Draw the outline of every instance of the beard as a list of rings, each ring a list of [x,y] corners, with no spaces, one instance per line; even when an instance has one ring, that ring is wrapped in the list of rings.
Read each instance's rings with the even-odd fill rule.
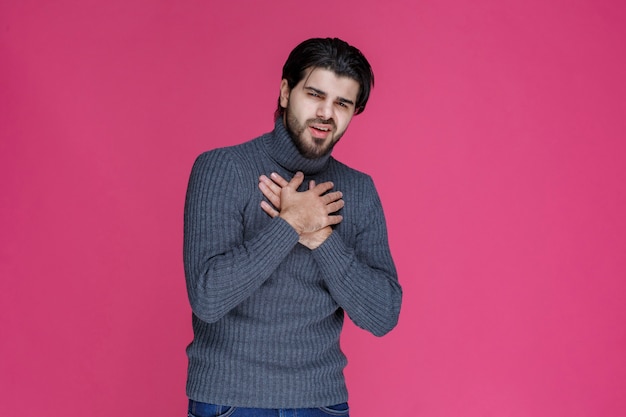
[[[334,132],[336,127],[333,120],[315,119],[308,119],[302,125],[295,116],[291,115],[289,109],[288,105],[284,114],[284,122],[286,129],[290,136],[292,141],[302,156],[308,159],[316,159],[328,155],[344,133],[337,133],[337,136],[332,138],[331,142],[325,144],[323,140],[312,138],[312,142],[308,142],[305,138],[305,132],[308,126],[313,123],[331,124]]]

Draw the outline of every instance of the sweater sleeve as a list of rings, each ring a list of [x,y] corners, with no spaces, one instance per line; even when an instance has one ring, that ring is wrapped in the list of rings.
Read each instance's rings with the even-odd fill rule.
[[[298,235],[290,225],[280,218],[273,219],[252,238],[244,241],[244,212],[249,198],[251,185],[245,182],[240,165],[226,150],[220,149],[199,155],[192,169],[186,196],[184,216],[184,241],[183,254],[187,289],[191,307],[195,315],[207,322],[215,322],[246,299],[264,283],[298,242]]]
[[[362,218],[355,220],[362,225],[356,239],[354,247],[347,246],[339,234],[333,232],[325,242],[312,252],[315,259],[327,283],[330,293],[355,324],[377,336],[381,336],[392,330],[397,323],[401,306],[402,292],[389,248],[385,219],[380,200],[372,181],[369,177],[367,202],[363,202],[365,210],[360,210]]]

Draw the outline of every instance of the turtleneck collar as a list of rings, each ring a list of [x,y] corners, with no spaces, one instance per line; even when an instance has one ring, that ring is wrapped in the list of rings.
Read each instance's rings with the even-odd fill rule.
[[[301,170],[305,175],[312,175],[318,173],[326,168],[330,159],[330,153],[317,159],[308,159],[302,156],[297,149],[284,125],[282,118],[279,118],[275,123],[275,127],[273,131],[264,137],[264,145],[270,157],[276,162],[284,168],[294,173]]]

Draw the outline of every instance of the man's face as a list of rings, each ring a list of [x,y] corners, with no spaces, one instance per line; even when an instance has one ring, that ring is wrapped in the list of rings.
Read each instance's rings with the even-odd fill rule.
[[[355,105],[360,86],[356,80],[346,77],[338,77],[334,72],[321,68],[312,68],[305,76],[291,91],[286,80],[282,80],[280,90],[280,105],[285,109],[283,117],[285,125],[300,153],[306,158],[313,159],[326,155],[339,140],[347,128],[355,112]]]

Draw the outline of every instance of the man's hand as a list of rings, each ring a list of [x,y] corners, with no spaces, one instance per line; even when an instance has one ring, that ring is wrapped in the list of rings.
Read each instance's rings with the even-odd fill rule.
[[[315,249],[327,239],[332,232],[331,225],[337,224],[343,220],[341,215],[331,215],[343,207],[342,193],[338,191],[327,193],[333,186],[332,181],[316,185],[314,181],[309,181],[309,190],[304,192],[298,192],[297,188],[303,183],[304,175],[299,171],[289,182],[276,173],[271,174],[271,179],[263,175],[259,179],[259,187],[266,198],[270,201],[271,205],[264,201],[261,202],[261,208],[272,217],[280,216],[288,222],[298,233],[300,237],[299,242],[310,249]]]

